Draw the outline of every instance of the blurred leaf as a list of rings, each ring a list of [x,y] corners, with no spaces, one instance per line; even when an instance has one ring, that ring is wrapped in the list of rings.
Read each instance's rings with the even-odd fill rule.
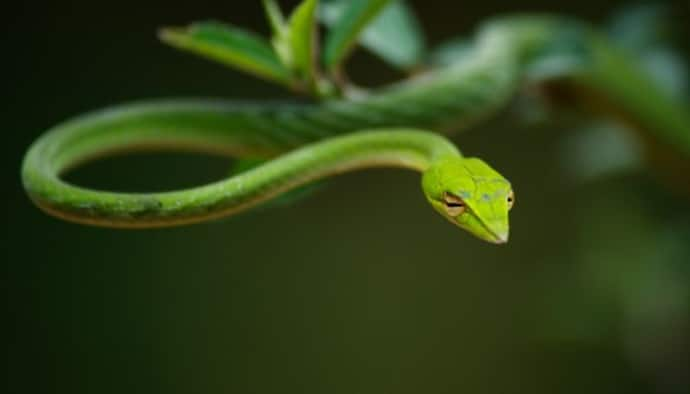
[[[278,35],[283,34],[287,27],[282,13],[277,3],[273,0],[263,0],[262,2],[268,19],[271,25],[274,35]]]
[[[291,48],[289,40],[289,28],[281,11],[277,4],[274,0],[263,0],[264,9],[267,17],[269,20],[273,33],[271,43],[276,53],[281,61],[287,68],[292,70],[294,68]]]
[[[615,13],[610,24],[609,33],[612,39],[622,46],[630,50],[637,51],[645,49],[651,46],[655,46],[665,41],[668,36],[667,22],[669,22],[666,9],[660,5],[645,4],[632,7],[628,6]]]
[[[640,65],[659,86],[670,94],[675,98],[681,99],[687,97],[690,86],[690,79],[686,63],[680,54],[668,48],[659,47],[648,51],[644,54]]]
[[[563,155],[563,164],[571,175],[583,181],[589,181],[601,177],[636,170],[644,165],[643,150],[638,140],[623,126],[617,123],[601,121],[582,128],[565,140]]]
[[[408,69],[420,64],[426,50],[424,36],[416,16],[405,0],[398,0],[389,4],[366,26],[359,39],[363,47],[397,68]],[[346,11],[349,2],[343,0],[336,0],[322,4],[320,18],[327,26],[332,27],[339,21]]]
[[[324,48],[324,64],[328,70],[334,70],[348,54],[357,40],[359,35],[369,22],[380,13],[391,0],[353,0],[346,2],[336,2],[336,7],[340,7],[341,11],[330,25],[331,29],[327,36]]]
[[[166,28],[161,30],[159,35],[162,41],[174,47],[194,53],[267,79],[275,81],[286,85],[290,85],[290,72],[281,62],[269,44],[262,38],[243,30],[217,22],[203,22],[194,24],[187,28]]]
[[[656,83],[676,98],[682,98],[687,96],[690,82],[687,70],[687,65],[679,52],[672,49],[672,27],[675,21],[671,17],[667,7],[657,4],[646,4],[633,7],[627,7],[615,14],[610,24],[609,33],[612,40],[639,58],[641,66]]]
[[[380,15],[371,23],[363,33],[361,41],[365,47],[392,65],[404,69],[410,69],[421,63],[426,51],[425,38],[416,16],[405,0],[399,0],[392,3],[382,11]]]
[[[296,70],[308,83],[312,84],[315,79],[315,61],[314,57],[316,34],[316,26],[315,17],[318,0],[304,0],[295,10],[292,14],[289,21],[289,39],[293,63]]]

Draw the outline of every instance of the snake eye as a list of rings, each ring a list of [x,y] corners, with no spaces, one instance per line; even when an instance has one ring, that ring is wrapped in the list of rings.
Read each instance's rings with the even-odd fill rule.
[[[466,207],[464,202],[459,198],[447,192],[446,192],[443,199],[444,201],[447,214],[452,217],[456,217],[460,215],[465,211]]]
[[[513,207],[515,199],[514,192],[511,190],[508,195],[507,198],[508,209],[510,210]]]

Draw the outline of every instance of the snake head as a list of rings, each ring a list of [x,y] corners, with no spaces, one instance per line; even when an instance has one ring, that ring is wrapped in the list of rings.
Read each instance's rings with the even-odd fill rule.
[[[514,196],[510,183],[501,175],[481,160],[476,158],[467,158],[451,156],[437,160],[423,174],[422,185],[425,196],[435,210],[453,223],[474,235],[486,241],[498,244],[507,243],[509,234],[509,213],[514,201]]]

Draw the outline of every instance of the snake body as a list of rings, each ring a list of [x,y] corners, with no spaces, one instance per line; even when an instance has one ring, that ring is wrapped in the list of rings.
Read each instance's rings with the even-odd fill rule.
[[[410,129],[457,130],[467,128],[503,108],[519,88],[528,66],[546,48],[572,34],[573,28],[564,29],[562,20],[550,17],[498,19],[481,30],[470,54],[453,66],[432,71],[414,79],[387,87],[359,99],[341,99],[312,104],[245,103],[217,100],[173,100],[135,103],[82,116],[54,127],[36,141],[25,155],[22,172],[25,189],[38,206],[50,213],[68,220],[97,225],[119,227],[152,227],[196,222],[240,211],[304,183],[345,171],[374,166],[408,167],[424,173],[423,191],[434,207],[445,216],[476,235],[491,241],[507,239],[507,212],[512,204],[512,191],[503,177],[476,159],[466,159],[443,137],[435,133]],[[104,154],[143,148],[170,148],[223,153],[236,157],[269,158],[268,162],[246,172],[216,183],[181,191],[131,194],[97,191],[69,184],[59,178],[61,174],[79,163]],[[650,110],[624,93],[632,88],[606,75],[612,71],[606,68],[585,67],[573,76],[578,80],[601,87],[624,109],[653,124],[662,103],[652,103]],[[686,128],[690,121],[683,111],[672,109],[661,122],[659,134],[684,143],[690,141]],[[469,195],[486,187],[480,198]],[[587,47],[586,33],[579,35]],[[458,203],[464,208],[456,215]]]

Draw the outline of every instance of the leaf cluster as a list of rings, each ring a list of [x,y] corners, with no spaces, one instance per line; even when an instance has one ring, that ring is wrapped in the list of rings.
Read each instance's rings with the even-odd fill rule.
[[[342,95],[348,88],[342,74],[345,61],[358,44],[367,49],[395,68],[411,71],[422,63],[426,53],[425,40],[417,19],[405,0],[304,0],[288,15],[284,15],[275,0],[262,0],[264,9],[271,28],[271,37],[265,38],[253,32],[217,21],[196,22],[186,27],[161,29],[159,35],[164,42],[176,48],[190,52],[279,84],[297,92],[304,93],[320,98]],[[324,25],[324,34],[320,34],[319,24]]]

